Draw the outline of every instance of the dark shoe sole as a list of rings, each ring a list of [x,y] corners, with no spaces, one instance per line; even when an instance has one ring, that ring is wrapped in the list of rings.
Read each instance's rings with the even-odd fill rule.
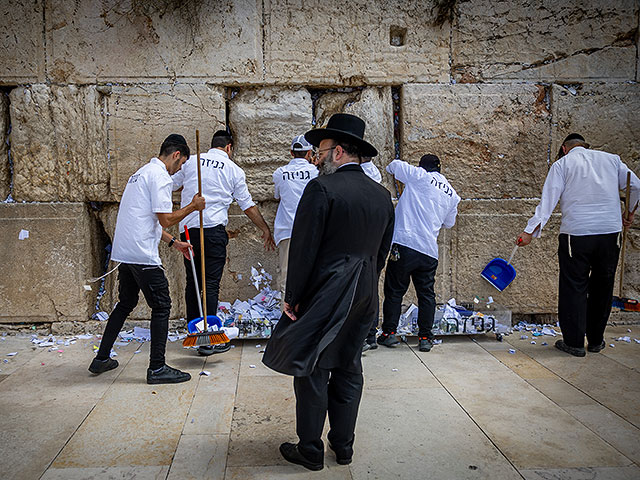
[[[204,356],[209,356],[215,354],[225,353],[231,349],[231,347],[230,343],[226,343],[228,344],[223,344],[227,347],[225,348],[215,348],[216,346],[210,351],[208,350],[210,349],[204,350],[200,346],[197,350],[199,355]]]
[[[324,463],[314,463],[307,460],[298,450],[297,445],[289,443],[284,443],[280,445],[279,450],[284,459],[291,463],[299,465],[313,471],[318,471],[324,468]]]
[[[88,369],[90,372],[97,375],[111,370],[117,368],[119,365],[118,361],[113,359],[109,359],[105,362],[100,362],[94,359],[90,365]]]
[[[419,351],[424,352],[430,352],[432,348],[432,345],[431,345],[427,347],[425,346],[419,346]]]
[[[389,337],[385,338],[382,340],[379,339],[383,337],[378,337],[377,342],[378,345],[385,346],[389,348],[393,348],[401,342],[397,338],[394,340],[389,340]]]
[[[578,348],[569,346],[564,343],[563,340],[557,340],[555,344],[556,348],[564,352],[577,357],[585,357],[586,353],[584,348]]]
[[[603,341],[600,345],[594,346],[588,345],[587,347],[587,351],[593,353],[598,353],[606,347],[606,344],[604,340]]]
[[[182,383],[190,380],[191,379],[191,375],[189,374],[188,376],[175,378],[165,379],[161,379],[147,378],[147,384],[155,385],[160,384],[173,384]]]
[[[329,448],[333,451],[336,456],[336,463],[340,465],[348,465],[352,463],[352,457],[339,457],[337,453],[331,444],[329,444]]]

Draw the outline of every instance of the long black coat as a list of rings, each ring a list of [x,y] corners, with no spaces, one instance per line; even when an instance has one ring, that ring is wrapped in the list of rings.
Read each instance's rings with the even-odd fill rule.
[[[275,371],[296,376],[309,376],[316,365],[325,368],[341,368],[357,372],[361,371],[360,355],[363,343],[377,310],[378,302],[378,280],[390,247],[393,233],[394,211],[389,191],[366,176],[359,165],[345,165],[333,174],[319,177],[309,182],[301,198],[294,222],[290,246],[285,301],[293,306],[299,305],[298,320],[293,323],[285,313],[274,330],[265,351],[263,363]]]

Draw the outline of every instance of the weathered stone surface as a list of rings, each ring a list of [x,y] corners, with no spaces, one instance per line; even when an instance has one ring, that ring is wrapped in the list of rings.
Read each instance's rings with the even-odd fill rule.
[[[577,132],[583,135],[592,148],[620,155],[622,161],[638,174],[640,173],[640,105],[640,84],[584,84],[566,88],[559,85],[552,85],[552,131],[551,156],[554,161],[562,142],[569,133]]]
[[[634,40],[637,33],[637,1],[603,2],[596,0],[577,2],[514,2],[509,0],[491,1],[459,1],[452,39],[452,67],[454,78],[459,82],[471,83],[480,81],[523,80],[546,81],[586,81],[601,80],[616,81],[633,80],[636,72],[636,51]]]
[[[374,164],[380,169],[383,179],[383,184],[393,192],[392,177],[383,170],[395,156],[393,114],[393,104],[391,87],[384,87],[380,88],[370,87],[359,90],[355,90],[351,92],[331,92],[320,96],[316,102],[315,114],[317,127],[324,127],[331,116],[336,113],[349,113],[360,117],[366,122],[365,139],[370,143],[375,146],[379,153],[373,160]]]
[[[88,278],[96,274],[91,256],[91,237],[87,238],[87,233],[91,231],[90,219],[84,204],[0,204],[0,229],[3,233],[0,251],[0,323],[25,322],[86,321],[93,293],[85,291],[83,286]],[[19,240],[20,230],[26,230],[30,233],[27,239]]]
[[[498,257],[508,260],[518,235],[523,231],[529,218],[533,215],[537,201],[533,200],[474,200],[461,202],[452,245],[452,260],[453,296],[461,301],[469,301],[475,296],[486,298],[491,295],[496,302],[506,306],[514,312],[533,313],[553,313],[557,311],[557,286],[558,282],[557,249],[557,236],[559,228],[559,215],[554,215],[543,231],[541,238],[533,240],[529,246],[519,248],[512,262],[517,274],[512,284],[501,293],[481,277],[480,273],[491,259]]]
[[[133,81],[137,79],[151,79],[202,78],[208,80],[235,80],[244,82],[262,78],[261,25],[261,2],[255,0],[184,2],[165,0],[153,2],[91,0],[80,2],[59,2],[47,1],[47,48],[48,70],[51,80],[58,82]]]
[[[489,198],[538,197],[547,172],[547,151],[549,147],[549,114],[545,98],[546,91],[543,86],[527,85],[435,85],[417,84],[403,86],[401,104],[401,156],[415,165],[423,154],[432,153],[441,157],[444,173],[462,198]]]
[[[9,160],[8,137],[8,131],[10,122],[9,118],[9,108],[8,95],[0,91],[0,201],[5,200],[10,193],[11,177]]]
[[[407,2],[366,1],[305,3],[294,0],[270,0],[265,7],[265,57],[266,81],[300,84],[355,86],[366,84],[397,84],[403,82],[441,82],[449,80],[449,46],[450,28],[448,23],[441,27],[432,26],[434,2],[414,0]]]
[[[638,216],[636,213],[636,220],[633,226],[628,231],[626,241],[626,248],[624,264],[623,284],[622,295],[629,298],[640,299],[640,228],[638,220]],[[621,264],[619,264],[617,273],[616,284],[614,291],[615,296],[620,294],[619,285]]]
[[[105,200],[109,194],[109,173],[107,151],[106,122],[104,112],[105,100],[94,86],[79,87],[36,84],[10,90],[11,139],[11,153],[14,171],[13,196],[16,201],[70,201]]]
[[[9,84],[44,81],[45,55],[43,31],[43,6],[44,0],[31,1],[27,0],[4,0],[0,5],[0,50],[2,54],[2,62],[0,62],[0,84]]]
[[[312,120],[312,106],[311,95],[307,89],[268,88],[242,90],[230,100],[229,123],[235,140],[233,160],[245,170],[250,193],[255,201],[263,201],[273,199],[273,186],[272,175],[276,168],[287,163],[291,158],[290,151],[291,141],[295,136],[310,130]]]
[[[220,128],[224,129],[225,113],[224,88],[202,84],[174,84],[163,85],[114,86],[108,101],[110,117],[109,124],[109,154],[112,164],[111,188],[114,195],[121,196],[129,176],[153,157],[158,155],[162,142],[170,133],[179,133],[185,137],[193,153],[195,153],[195,130],[200,129],[201,151],[208,151],[213,133]]]

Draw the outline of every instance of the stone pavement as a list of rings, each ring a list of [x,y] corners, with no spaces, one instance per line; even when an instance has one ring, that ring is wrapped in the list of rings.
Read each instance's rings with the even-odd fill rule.
[[[536,479],[640,479],[640,344],[616,342],[610,338],[626,335],[640,338],[640,325],[608,328],[606,341],[616,346],[578,359],[554,349],[552,337],[520,339],[518,331],[500,343],[491,336],[447,338],[429,353],[421,353],[406,345],[367,352],[363,359],[366,381],[358,422],[354,461],[351,466],[338,466],[328,451],[323,472],[311,472],[282,460],[277,449],[282,441],[295,441],[294,402],[291,378],[272,372],[260,363],[264,341],[237,341],[231,352],[204,358],[182,349],[178,342],[168,344],[169,365],[190,371],[194,379],[184,384],[151,386],[144,381],[148,357],[148,343],[136,355],[137,343],[117,347],[119,369],[94,377],[87,371],[96,338],[57,349],[33,348],[26,337],[7,336],[0,344],[0,379],[0,476],[4,479],[285,479]],[[202,369],[211,372],[211,376],[197,376]]]

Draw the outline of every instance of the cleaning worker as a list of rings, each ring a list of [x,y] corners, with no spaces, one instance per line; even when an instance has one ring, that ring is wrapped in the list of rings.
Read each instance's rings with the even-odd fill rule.
[[[413,282],[418,299],[418,327],[419,351],[429,352],[433,345],[433,335],[432,330],[436,304],[434,287],[436,270],[438,263],[438,249],[437,238],[442,227],[451,228],[455,223],[460,198],[448,181],[440,172],[442,164],[436,155],[426,154],[420,159],[419,168],[401,160],[394,160],[387,167],[387,171],[406,186],[396,208],[392,249],[388,260],[385,274],[382,333],[377,339],[377,343],[391,348],[400,342],[396,335],[401,309],[402,299],[409,287],[409,281]],[[373,340],[371,335],[366,339],[370,344]]]
[[[158,252],[158,246],[161,239],[187,256],[189,252],[189,245],[185,242],[178,241],[163,229],[174,225],[190,214],[205,209],[205,199],[197,193],[177,211],[173,211],[171,174],[176,174],[188,158],[190,152],[185,139],[181,135],[173,134],[167,137],[163,143],[158,157],[152,159],[129,178],[123,194],[118,212],[112,250],[112,260],[119,263],[119,299],[107,322],[97,355],[88,368],[91,373],[98,374],[114,369],[118,366],[117,360],[110,358],[110,352],[127,317],[136,306],[141,290],[151,310],[150,329],[151,338],[149,367],[147,371],[147,384],[178,383],[188,381],[191,377],[189,373],[180,371],[165,364],[165,354],[171,301],[167,282]]]
[[[571,355],[585,357],[584,339],[586,334],[589,352],[598,352],[605,348],[604,333],[611,309],[615,275],[620,250],[622,226],[631,226],[639,197],[640,182],[635,173],[631,172],[631,191],[628,211],[621,215],[619,189],[626,189],[627,174],[630,170],[617,155],[591,149],[580,134],[572,133],[566,137],[560,148],[559,158],[551,167],[545,181],[540,202],[524,230],[515,241],[518,246],[525,246],[539,236],[559,201],[562,215],[558,247],[559,278],[558,318],[563,337],[554,344],[557,348]]]

